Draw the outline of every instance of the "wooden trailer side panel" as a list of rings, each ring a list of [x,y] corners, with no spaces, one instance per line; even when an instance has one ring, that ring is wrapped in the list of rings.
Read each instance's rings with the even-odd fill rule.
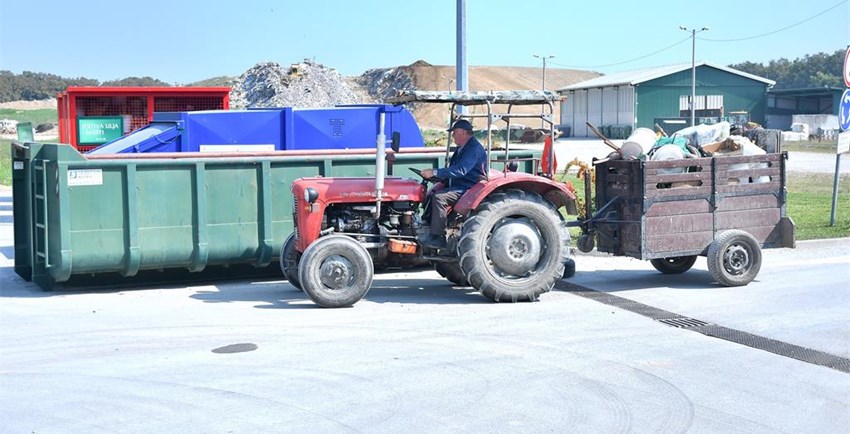
[[[597,166],[596,201],[597,210],[604,210],[596,222],[598,251],[647,259],[704,254],[720,230],[739,229],[750,233],[762,244],[769,247],[793,245],[793,224],[785,215],[785,191],[782,153],[757,156],[732,156],[662,161],[611,161]]]

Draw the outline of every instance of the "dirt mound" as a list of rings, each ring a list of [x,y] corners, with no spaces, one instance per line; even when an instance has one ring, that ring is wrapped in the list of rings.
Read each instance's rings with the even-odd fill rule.
[[[24,100],[18,101],[13,101],[0,103],[0,109],[27,110],[50,109],[57,109],[57,103],[55,98],[50,98],[52,99],[28,101]]]
[[[454,66],[432,65],[420,59],[410,65],[393,68],[373,69],[356,78],[356,82],[362,86],[373,101],[380,102],[393,95],[399,90],[453,90],[455,86],[456,70]],[[514,90],[539,89],[542,84],[542,72],[541,68],[519,67],[493,67],[475,66],[469,68],[469,85],[471,91]],[[448,122],[450,105],[429,104],[412,106],[411,110],[422,128],[445,128]],[[550,91],[599,76],[597,72],[565,69],[547,69],[546,75],[547,87]],[[517,107],[512,112],[523,113],[539,112],[539,107]],[[554,120],[558,122],[560,107],[556,106]],[[479,122],[477,126],[482,126],[483,122]]]

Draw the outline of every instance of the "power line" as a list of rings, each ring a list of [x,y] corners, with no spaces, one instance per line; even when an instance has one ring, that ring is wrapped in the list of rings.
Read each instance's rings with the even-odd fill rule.
[[[759,38],[777,33],[802,24],[820,16],[830,11],[847,2],[849,0],[843,0],[829,8],[801,21],[773,31],[757,35],[742,38],[724,39],[698,38],[699,40],[714,42],[734,42],[750,40]]]
[[[600,65],[585,65],[581,66],[560,64],[555,62],[549,62],[562,67],[573,68],[601,68],[605,67],[616,66],[629,63],[649,57],[670,49],[680,44],[689,40],[691,36],[689,36],[675,43],[651,53],[635,58],[628,60],[620,62],[608,64]]]
[[[834,5],[812,16],[798,22],[776,30],[762,34],[741,38],[726,39],[696,38],[700,40],[711,42],[734,42],[755,39],[771,35],[779,32],[784,31],[812,20],[838,7],[843,4],[848,2],[848,0],[842,0]],[[690,39],[690,36],[675,43],[648,54],[635,58],[619,62],[600,65],[568,65],[555,62],[550,62],[551,64],[567,68],[602,68],[621,65],[630,63],[650,57],[670,49]]]

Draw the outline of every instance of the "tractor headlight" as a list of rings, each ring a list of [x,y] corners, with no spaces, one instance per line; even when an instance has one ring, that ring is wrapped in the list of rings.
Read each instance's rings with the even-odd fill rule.
[[[304,191],[304,199],[307,203],[312,204],[318,199],[318,193],[315,189],[311,187],[307,187]]]

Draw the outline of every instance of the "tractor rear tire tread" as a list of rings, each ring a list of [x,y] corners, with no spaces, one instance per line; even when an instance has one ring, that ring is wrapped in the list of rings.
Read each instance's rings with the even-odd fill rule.
[[[470,285],[487,297],[498,302],[534,301],[543,293],[550,291],[557,280],[563,278],[565,265],[569,258],[570,250],[569,233],[561,215],[553,205],[536,193],[513,189],[492,194],[479,206],[464,224],[458,248],[461,269],[467,277]],[[533,221],[542,238],[544,258],[539,259],[537,268],[529,276],[511,277],[500,276],[490,263],[485,250],[487,240],[495,226],[504,219],[513,217],[524,217]]]

